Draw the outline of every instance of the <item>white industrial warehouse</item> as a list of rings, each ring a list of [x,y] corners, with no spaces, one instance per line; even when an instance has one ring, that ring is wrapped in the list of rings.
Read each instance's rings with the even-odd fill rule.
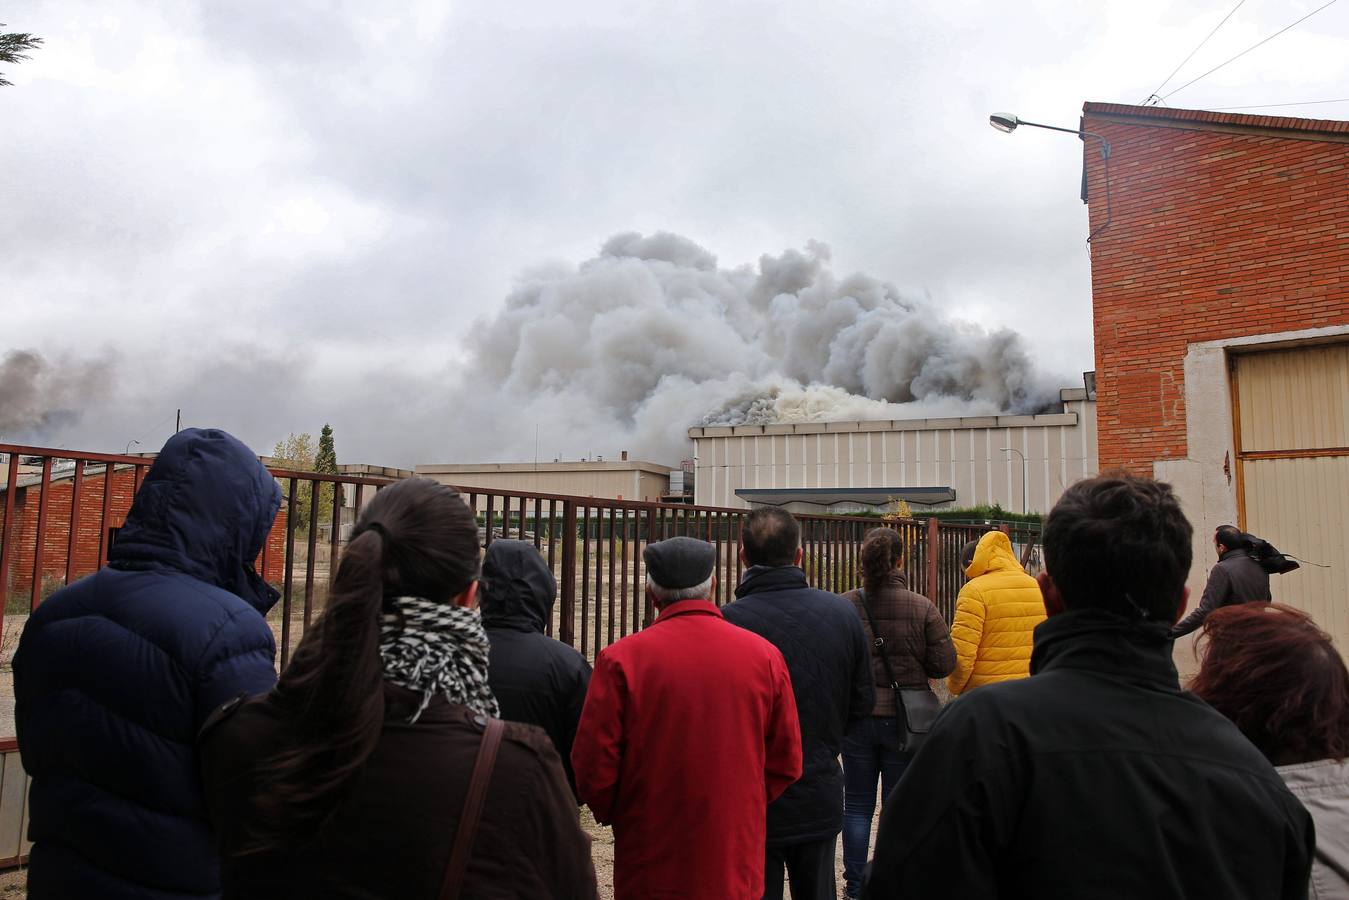
[[[1084,387],[1060,391],[1061,411],[1049,414],[897,420],[696,427],[688,430],[694,447],[695,504],[736,508],[772,504],[800,513],[843,513],[882,508],[904,499],[914,511],[996,504],[1011,512],[1047,512],[1069,484],[1098,472],[1095,399]]]

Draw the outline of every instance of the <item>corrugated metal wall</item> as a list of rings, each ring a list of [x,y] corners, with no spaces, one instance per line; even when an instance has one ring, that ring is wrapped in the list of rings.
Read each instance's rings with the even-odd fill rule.
[[[1273,598],[1305,609],[1334,636],[1343,653],[1349,645],[1349,487],[1349,344],[1335,344],[1233,356],[1243,528],[1274,543],[1280,550],[1315,563],[1272,580]]]
[[[746,505],[734,492],[742,488],[775,488],[950,487],[956,491],[958,507],[997,503],[1009,511],[1023,511],[1023,489],[1031,511],[1048,511],[1068,484],[1097,473],[1095,402],[1066,402],[1064,414],[886,422],[853,422],[694,428],[697,504],[739,508]],[[1022,455],[1001,450],[1011,446]]]

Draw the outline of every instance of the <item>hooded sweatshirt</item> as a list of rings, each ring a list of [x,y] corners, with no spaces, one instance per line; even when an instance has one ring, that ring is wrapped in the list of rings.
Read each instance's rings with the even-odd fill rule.
[[[571,647],[544,635],[545,625],[551,618],[557,590],[555,578],[537,548],[525,541],[498,539],[488,547],[483,567],[483,585],[479,592],[481,617],[490,641],[489,684],[498,701],[503,719],[537,725],[547,732],[563,762],[569,783],[575,788],[570,756],[592,669],[581,654]]]
[[[990,531],[979,540],[972,563],[964,571],[969,580],[961,589],[950,634],[957,653],[955,669],[948,678],[948,688],[954,696],[986,684],[1027,677],[1029,673],[1035,627],[1047,618],[1043,598],[1037,581],[1026,573],[1014,555],[1007,535],[999,531]]]
[[[24,767],[31,776],[29,898],[210,898],[219,894],[219,864],[207,818],[195,750],[197,731],[217,706],[240,693],[264,693],[275,681],[273,636],[263,616],[277,596],[251,568],[280,506],[280,489],[249,448],[221,430],[187,429],[171,438],[149,471],[109,556],[109,566],[57,592],[34,612],[24,630],[14,662],[17,730]]]

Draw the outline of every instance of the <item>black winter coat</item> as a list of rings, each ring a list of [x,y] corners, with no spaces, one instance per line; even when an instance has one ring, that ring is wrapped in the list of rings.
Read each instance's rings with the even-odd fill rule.
[[[28,620],[14,662],[18,739],[25,769],[32,777],[29,836],[33,841],[28,887],[29,898],[208,898],[220,892],[219,864],[207,818],[194,747],[199,728],[216,707],[236,694],[266,692],[275,681],[273,636],[263,616],[277,596],[251,569],[280,505],[280,488],[250,449],[222,431],[189,429],[171,438],[150,470],[109,555],[109,566],[53,594]]]
[[[1196,630],[1214,610],[1227,605],[1256,601],[1267,602],[1271,600],[1270,576],[1249,551],[1243,548],[1224,551],[1211,571],[1198,606],[1173,629],[1173,637],[1183,636]]]
[[[1030,678],[982,687],[948,705],[884,806],[866,897],[1059,898],[1178,900],[1274,900],[1306,897],[1314,843],[1312,820],[1264,756],[1224,717],[1179,686],[1166,626],[1134,622],[1097,609],[1056,614],[1036,629]]]
[[[573,648],[543,634],[557,596],[555,578],[537,549],[530,543],[513,540],[495,540],[488,549],[483,566],[483,584],[479,592],[481,617],[490,641],[489,684],[498,700],[502,719],[538,725],[549,735],[562,761],[567,778],[574,791],[575,783],[570,760],[572,746],[591,676],[591,668],[582,655]]]
[[[842,775],[838,760],[844,737],[852,723],[871,716],[874,702],[870,654],[859,617],[852,604],[837,595],[809,587],[804,571],[796,566],[770,567],[756,566],[746,570],[736,591],[737,600],[722,609],[727,620],[765,638],[776,646],[787,662],[800,721],[804,774],[767,808],[767,842],[774,847],[827,839],[840,832],[842,825]]]

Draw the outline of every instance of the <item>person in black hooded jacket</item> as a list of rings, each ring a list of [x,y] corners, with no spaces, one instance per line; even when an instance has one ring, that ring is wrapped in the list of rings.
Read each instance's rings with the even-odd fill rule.
[[[747,568],[735,593],[738,599],[723,609],[725,619],[770,641],[781,651],[789,670],[799,716],[804,774],[768,807],[764,898],[782,898],[785,869],[794,900],[836,897],[835,848],[843,822],[843,779],[838,756],[849,728],[872,715],[874,700],[871,656],[859,615],[850,602],[834,594],[810,587],[801,564],[800,526],[790,514],[779,508],[767,507],[751,511],[742,525],[740,555]]]
[[[492,542],[485,555],[480,602],[481,617],[491,644],[489,663],[489,684],[499,703],[502,719],[538,725],[548,733],[561,759],[574,793],[575,781],[570,759],[573,742],[589,683],[592,668],[576,649],[544,635],[545,623],[550,620],[557,591],[555,578],[537,549],[526,541],[498,539]]]

